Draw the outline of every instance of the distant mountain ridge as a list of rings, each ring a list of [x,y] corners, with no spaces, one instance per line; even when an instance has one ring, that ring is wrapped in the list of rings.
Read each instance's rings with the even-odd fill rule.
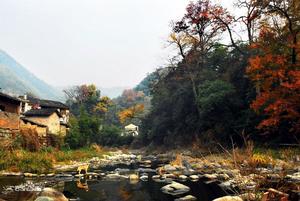
[[[2,92],[17,95],[21,95],[27,93],[32,93],[40,98],[56,100],[63,100],[63,93],[48,84],[37,77],[20,64],[12,57],[5,52],[0,49],[0,87]]]

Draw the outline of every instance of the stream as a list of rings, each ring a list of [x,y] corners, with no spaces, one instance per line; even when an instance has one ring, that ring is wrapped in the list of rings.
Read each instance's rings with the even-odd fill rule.
[[[75,171],[66,171],[52,177],[0,177],[0,190],[1,188],[0,198],[7,201],[12,201],[35,200],[38,194],[43,188],[48,187],[54,188],[64,194],[70,201],[125,201],[165,201],[184,200],[182,198],[188,195],[193,196],[186,200],[194,200],[209,201],[227,194],[216,182],[209,182],[201,178],[194,180],[188,174],[182,178],[178,177],[174,177],[170,174],[166,174],[163,178],[157,175],[157,168],[168,163],[166,161],[154,160],[148,160],[146,164],[135,161],[128,163],[123,162],[117,163],[112,162],[98,167],[89,169],[88,174],[84,177],[77,176]],[[162,187],[175,182],[181,184],[188,188],[187,192],[176,193],[172,194],[163,192]],[[138,177],[134,179],[132,175],[137,175]]]

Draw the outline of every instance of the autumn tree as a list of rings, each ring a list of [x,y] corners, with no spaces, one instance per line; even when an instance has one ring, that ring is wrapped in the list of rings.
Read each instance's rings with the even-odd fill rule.
[[[120,122],[124,124],[127,120],[134,120],[132,119],[136,118],[143,113],[144,109],[144,105],[142,104],[137,104],[133,106],[132,106],[121,111],[120,111],[118,115],[119,117]]]
[[[267,14],[261,23],[261,28],[258,41],[251,46],[259,53],[249,59],[249,65],[247,72],[251,79],[256,84],[257,92],[257,96],[251,105],[254,110],[265,117],[258,126],[258,128],[267,130],[284,128],[285,132],[296,133],[300,133],[300,72],[299,51],[300,45],[298,41],[300,29],[299,18],[299,4],[295,4],[296,1],[277,1],[268,1],[264,4]]]
[[[182,60],[178,66],[186,77],[190,80],[192,87],[195,103],[198,96],[197,91],[197,87],[199,84],[199,78],[201,74],[201,69],[203,69],[207,61],[206,57],[208,53],[214,46],[219,39],[222,32],[226,31],[226,27],[223,25],[225,20],[229,24],[232,18],[225,9],[220,6],[212,4],[210,0],[199,0],[195,2],[192,2],[187,6],[185,15],[181,20],[173,23],[173,32],[170,36],[170,43],[175,45],[178,49]],[[198,112],[200,116],[200,109],[201,108],[197,107]],[[224,21],[218,20],[223,18]]]

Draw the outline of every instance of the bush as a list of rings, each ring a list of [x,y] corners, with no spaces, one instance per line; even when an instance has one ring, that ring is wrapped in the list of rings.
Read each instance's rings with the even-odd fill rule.
[[[37,131],[35,129],[27,128],[21,128],[20,131],[21,142],[21,146],[25,149],[29,150],[30,151],[39,151],[41,147],[39,140],[39,137]]]

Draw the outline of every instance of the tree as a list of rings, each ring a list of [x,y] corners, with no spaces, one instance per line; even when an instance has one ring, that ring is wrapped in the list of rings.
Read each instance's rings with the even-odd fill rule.
[[[186,9],[186,13],[182,19],[178,21],[173,24],[173,32],[170,37],[170,42],[178,47],[180,55],[182,58],[182,60],[178,66],[191,82],[195,103],[198,95],[197,92],[197,85],[199,85],[199,78],[203,68],[205,67],[207,60],[206,56],[210,50],[214,47],[215,44],[219,39],[221,33],[226,30],[225,21],[228,25],[232,19],[225,9],[218,5],[214,5],[208,0],[200,0],[195,2],[191,2]],[[197,106],[197,110],[200,116],[200,108]],[[223,18],[223,21],[219,20]]]
[[[299,37],[300,26],[299,21],[299,13],[293,13],[295,9],[292,7],[296,1],[268,1],[266,8],[269,14],[263,21],[258,41],[251,46],[259,53],[248,60],[249,64],[247,72],[251,79],[257,85],[257,96],[251,106],[257,113],[264,115],[264,118],[258,126],[261,129],[272,130],[281,128],[291,133],[300,133],[300,75],[299,50],[300,44],[296,41]]]
[[[119,118],[121,123],[125,123],[127,120],[131,120],[138,117],[142,112],[143,114],[144,109],[144,105],[142,104],[137,104],[135,105],[130,107],[119,112]]]

